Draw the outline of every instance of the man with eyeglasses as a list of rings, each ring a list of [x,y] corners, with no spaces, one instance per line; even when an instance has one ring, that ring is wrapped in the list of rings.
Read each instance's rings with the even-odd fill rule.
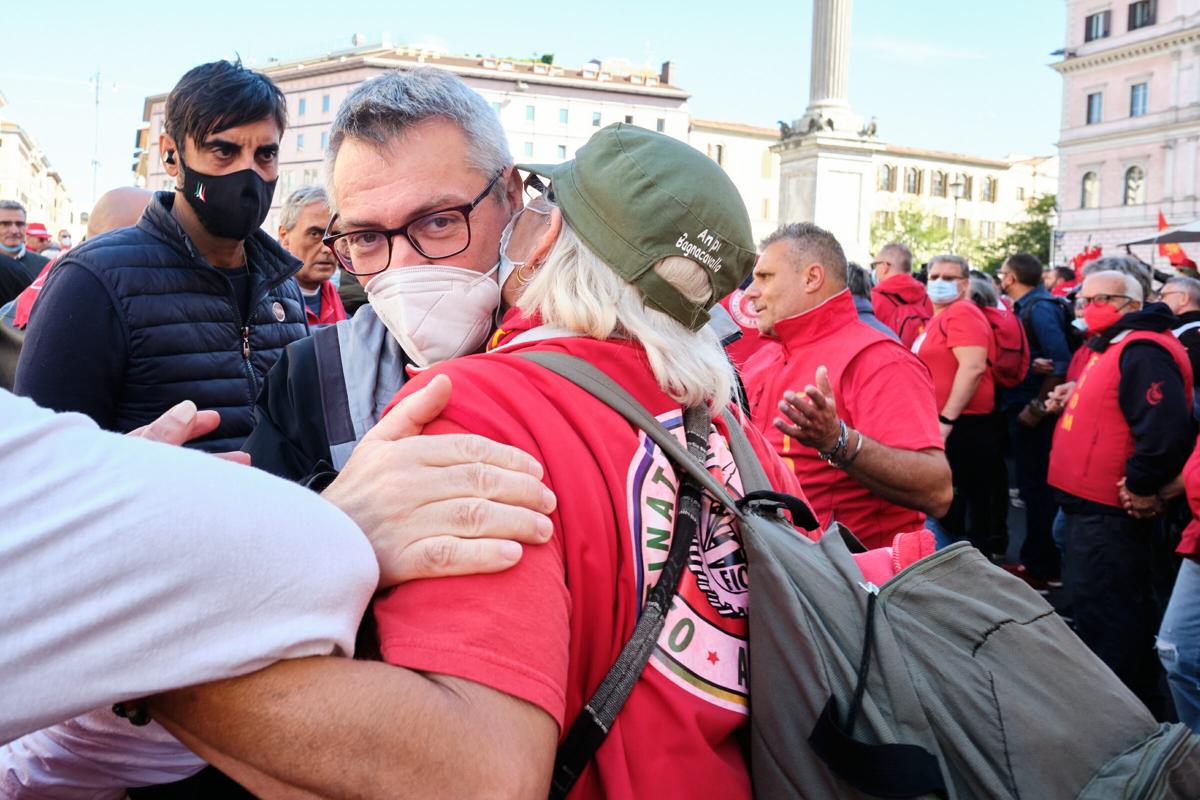
[[[221,412],[220,427],[189,445],[208,451],[237,450],[251,430],[253,402],[265,374],[288,343],[307,335],[304,304],[292,275],[300,265],[260,227],[269,210],[278,174],[279,143],[287,122],[285,97],[267,77],[224,60],[195,67],[183,76],[167,98],[165,124],[159,143],[165,168],[175,181],[174,191],[157,193],[136,226],[116,230],[72,249],[56,263],[33,310],[17,370],[15,391],[53,410],[83,412],[104,429],[124,433],[145,425],[182,400]]]
[[[500,246],[503,233],[523,205],[521,177],[515,172],[503,129],[486,101],[449,72],[427,68],[390,72],[363,83],[346,98],[332,126],[327,161],[331,215],[324,240],[341,266],[365,286],[368,302],[353,317],[290,345],[268,375],[256,407],[256,428],[243,446],[256,466],[292,480],[306,480],[338,470],[407,378],[407,371],[479,351],[494,328],[500,301]]]
[[[1158,621],[1152,586],[1152,547],[1164,489],[1179,475],[1195,444],[1196,431],[1192,416],[1192,370],[1186,352],[1170,331],[1176,320],[1164,303],[1143,304],[1143,288],[1134,277],[1115,271],[1101,271],[1087,276],[1075,303],[1092,334],[1086,365],[1067,399],[1055,431],[1049,469],[1049,483],[1056,488],[1065,519],[1066,579],[1073,597],[1076,632],[1157,716],[1165,711],[1160,687],[1161,670],[1152,648]]]

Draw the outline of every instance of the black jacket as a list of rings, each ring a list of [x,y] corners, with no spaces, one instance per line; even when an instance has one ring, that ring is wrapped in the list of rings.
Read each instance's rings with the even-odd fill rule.
[[[261,382],[286,345],[307,335],[304,307],[297,284],[290,278],[301,265],[260,229],[245,242],[247,269],[241,272],[218,269],[204,261],[171,215],[174,193],[158,193],[136,226],[120,229],[85,242],[61,257],[33,309],[17,371],[16,391],[51,409],[86,413],[106,429],[125,433],[149,422],[182,400],[190,399],[200,407],[221,413],[221,427],[195,444],[201,449],[218,451],[238,449],[252,428],[252,410]]]

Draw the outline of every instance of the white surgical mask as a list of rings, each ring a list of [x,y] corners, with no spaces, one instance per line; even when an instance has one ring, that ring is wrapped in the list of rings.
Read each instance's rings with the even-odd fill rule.
[[[499,285],[492,276],[497,270],[498,264],[486,273],[455,267],[432,265],[411,266],[387,271],[371,279],[366,287],[368,299],[373,309],[413,362],[422,367],[475,352],[482,344],[491,330],[494,314],[500,302]]]
[[[931,301],[936,304],[942,305],[950,303],[958,299],[959,290],[956,280],[930,279],[927,284],[927,293]]]
[[[1086,320],[1082,318],[1078,317],[1071,321],[1072,326],[1082,333],[1086,333],[1088,328]]]

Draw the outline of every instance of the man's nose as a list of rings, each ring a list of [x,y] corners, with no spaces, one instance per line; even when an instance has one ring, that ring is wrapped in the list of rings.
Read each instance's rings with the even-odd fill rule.
[[[430,259],[423,255],[416,249],[405,235],[401,233],[392,235],[391,244],[391,255],[387,269],[403,268],[420,264],[428,263]]]

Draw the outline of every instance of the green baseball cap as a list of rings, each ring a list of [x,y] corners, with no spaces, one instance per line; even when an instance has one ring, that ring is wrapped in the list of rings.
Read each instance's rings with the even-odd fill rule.
[[[707,309],[736,289],[753,268],[756,256],[748,214],[735,186],[718,164],[682,141],[629,124],[617,123],[598,131],[576,154],[575,159],[555,165],[519,164],[518,168],[550,179],[555,199],[572,230],[606,263],[641,292],[648,303],[695,331],[708,321]],[[684,256],[705,267],[713,291],[709,303],[696,305],[652,270],[655,263],[668,256]]]

